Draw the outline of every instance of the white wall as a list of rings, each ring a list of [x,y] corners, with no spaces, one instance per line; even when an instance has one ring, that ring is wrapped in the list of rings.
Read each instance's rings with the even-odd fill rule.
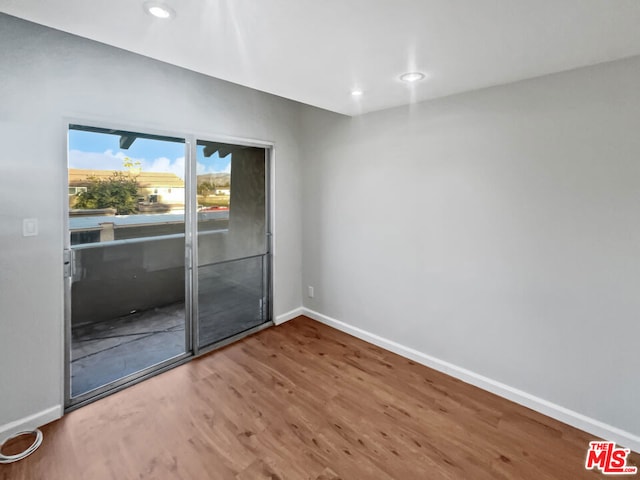
[[[0,205],[0,395],[0,436],[16,426],[11,424],[33,415],[35,425],[59,415],[62,396],[63,355],[63,280],[62,276],[63,206],[67,196],[64,186],[66,171],[66,141],[62,118],[66,115],[124,123],[128,125],[164,130],[210,133],[276,142],[275,179],[275,316],[301,306],[299,286],[301,269],[299,159],[297,137],[300,109],[296,103],[217,80],[100,44],[42,27],[0,14],[0,186],[2,193]],[[39,219],[40,233],[37,237],[22,238],[22,218]]]
[[[301,133],[299,105],[0,14],[0,186],[0,432],[34,414],[34,423],[58,415],[62,396],[63,344],[62,264],[65,145],[62,117],[66,115],[103,119],[164,130],[195,131],[276,141],[276,192],[275,313],[284,315],[300,306],[307,285],[314,285],[316,298],[304,300],[309,309],[503,383],[634,435],[640,435],[640,419],[635,412],[640,399],[639,361],[640,189],[640,58],[632,59],[349,119],[305,106]],[[26,216],[40,219],[40,236],[22,238],[21,223]],[[304,232],[301,282],[301,221]],[[305,157],[300,173],[299,154]]]
[[[321,318],[347,323],[347,330],[380,336],[418,354],[464,369],[544,401],[569,410],[574,417],[587,416],[587,423],[621,429],[628,445],[640,446],[640,348],[640,56],[632,59],[351,118],[306,108],[303,123],[305,134],[303,177],[303,287],[305,307]],[[315,286],[315,298],[306,298],[306,285]]]

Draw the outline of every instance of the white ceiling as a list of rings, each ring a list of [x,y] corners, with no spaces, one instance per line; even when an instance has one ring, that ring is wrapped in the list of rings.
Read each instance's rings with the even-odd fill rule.
[[[143,0],[0,0],[0,11],[212,76],[337,112],[350,115],[376,110],[640,54],[640,0],[165,0],[178,14],[170,21],[155,19],[143,11]],[[409,87],[398,80],[400,74],[415,70],[426,72],[428,79]],[[354,87],[365,91],[358,99],[349,94]]]

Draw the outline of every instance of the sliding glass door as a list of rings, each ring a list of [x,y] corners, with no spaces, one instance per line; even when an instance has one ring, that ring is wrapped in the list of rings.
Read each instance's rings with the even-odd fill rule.
[[[73,406],[98,397],[270,323],[270,287],[268,209],[268,150],[264,148],[72,124],[69,129],[68,174],[68,234],[66,238],[65,261],[67,328],[67,406]]]
[[[185,139],[75,125],[71,125],[69,131],[68,205],[69,245],[67,252],[67,274],[70,284],[70,350],[69,367],[70,385],[69,400],[79,400],[108,388],[115,383],[182,356],[190,349],[185,283]]]
[[[265,149],[198,140],[196,157],[199,170],[197,174],[198,196],[197,233],[197,313],[198,319],[197,344],[200,349],[235,336],[264,323],[268,317],[268,281],[267,190]],[[209,173],[218,170],[222,173]]]

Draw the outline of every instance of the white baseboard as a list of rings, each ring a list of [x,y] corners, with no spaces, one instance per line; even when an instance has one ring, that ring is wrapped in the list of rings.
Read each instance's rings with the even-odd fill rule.
[[[444,373],[536,411],[601,438],[611,441],[640,453],[640,440],[638,436],[530,394],[458,366],[418,351],[304,307],[299,307],[276,317],[274,324],[279,325],[298,316],[303,315],[397,354]],[[63,413],[62,405],[58,405],[26,417],[0,426],[0,444],[12,435],[21,431],[32,430],[62,417]]]
[[[303,307],[301,314],[320,322],[421,364],[446,374],[512,401],[598,437],[617,443],[636,452],[640,452],[640,437],[628,432],[535,396],[474,372],[397,343],[317,312]]]
[[[304,310],[302,306],[297,308],[283,314],[276,316],[274,321],[275,325],[279,325],[299,316],[304,314]]]
[[[63,408],[61,404],[50,408],[29,416],[0,426],[0,444],[13,435],[20,432],[32,430],[40,427],[62,417],[63,413]]]

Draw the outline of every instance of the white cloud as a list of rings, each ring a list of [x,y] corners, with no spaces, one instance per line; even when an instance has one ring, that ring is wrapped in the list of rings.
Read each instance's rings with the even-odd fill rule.
[[[206,165],[200,162],[197,162],[196,169],[197,175],[200,175],[210,173],[231,173],[231,161],[229,160],[224,168],[221,169],[216,167],[215,165]]]
[[[115,153],[111,150],[107,150],[103,153],[95,152],[87,152],[76,150],[69,150],[69,167],[79,169],[108,170],[123,170],[124,167],[123,162],[126,157],[135,164],[139,162],[142,171],[149,172],[153,172],[172,173],[184,179],[185,173],[185,159],[183,156],[173,160],[166,157],[160,157],[152,160],[130,157],[120,151]]]
[[[93,152],[87,152],[76,150],[69,150],[69,168],[102,170],[118,170],[122,169],[123,165],[122,159],[116,156],[109,150],[103,153]]]
[[[102,153],[96,152],[86,152],[78,150],[69,150],[69,167],[79,169],[108,170],[123,170],[124,166],[123,164],[125,157],[135,164],[139,162],[142,171],[149,172],[155,172],[172,173],[183,179],[185,176],[185,157],[180,157],[173,160],[166,157],[160,157],[150,160],[143,158],[138,158],[130,157],[121,151],[114,152],[110,149]],[[217,166],[212,163],[208,165],[197,161],[196,170],[198,175],[210,173],[231,173],[231,157],[230,159],[221,166],[219,161]]]
[[[172,173],[183,179],[185,176],[185,157],[180,157],[173,161],[166,157],[161,157],[149,162],[145,160],[142,163],[142,170],[145,171]]]

